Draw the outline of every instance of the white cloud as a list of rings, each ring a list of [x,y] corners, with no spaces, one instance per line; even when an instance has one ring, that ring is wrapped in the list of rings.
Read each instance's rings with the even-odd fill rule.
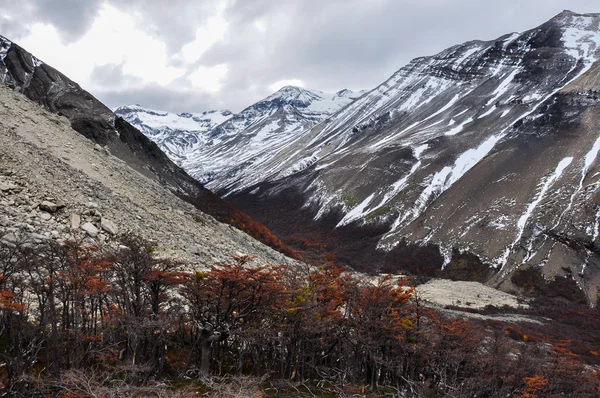
[[[189,78],[193,86],[203,91],[211,93],[215,93],[219,91],[223,80],[226,77],[228,70],[227,64],[220,64],[212,67],[207,67],[201,66],[194,72],[190,74]]]
[[[108,5],[104,5],[96,19],[86,34],[78,40],[66,45],[62,43],[57,31],[52,25],[37,23],[32,26],[29,34],[20,40],[20,44],[43,61],[47,62],[74,80],[88,88],[94,88],[94,82],[89,80],[90,75],[95,65],[122,64],[123,72],[135,76],[144,83],[156,83],[162,85],[168,84],[185,73],[185,69],[169,66],[169,59],[165,44],[143,32],[135,29],[132,17]]]
[[[274,92],[282,88],[282,87],[289,86],[304,87],[304,83],[302,80],[298,79],[289,79],[285,80],[281,80],[273,83],[268,86],[269,90],[272,92]]]
[[[188,64],[199,60],[203,53],[214,44],[222,40],[227,29],[227,22],[220,16],[210,17],[206,25],[198,28],[196,31],[196,36],[194,41],[188,43],[182,47],[182,52],[183,58]]]

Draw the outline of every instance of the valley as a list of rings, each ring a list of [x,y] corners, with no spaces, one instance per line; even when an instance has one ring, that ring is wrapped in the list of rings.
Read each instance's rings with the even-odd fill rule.
[[[142,103],[109,108],[83,87],[6,37],[0,36],[0,396],[35,397],[303,397],[479,397],[596,396],[600,388],[600,156],[600,15],[564,11],[538,27],[488,40],[473,40],[410,61],[373,89],[324,92],[287,84],[241,111],[182,109],[178,112],[146,108]]]
[[[600,40],[598,15],[563,12],[537,28],[505,35],[495,40],[466,42],[435,55],[415,59],[375,89],[345,96],[317,116],[311,107],[323,108],[322,97],[339,98],[288,86],[215,127],[199,127],[168,136],[188,135],[171,158],[215,192],[258,219],[305,256],[316,258],[326,251],[337,253],[339,263],[366,272],[409,270],[431,276],[447,275],[483,281],[510,292],[519,290],[509,280],[517,269],[538,266],[547,278],[573,278],[593,304],[597,301],[600,278],[596,240],[598,236],[598,144],[597,63]],[[153,138],[168,124],[166,116],[143,123],[145,111],[124,107],[115,111]],[[167,153],[175,151],[165,143]]]

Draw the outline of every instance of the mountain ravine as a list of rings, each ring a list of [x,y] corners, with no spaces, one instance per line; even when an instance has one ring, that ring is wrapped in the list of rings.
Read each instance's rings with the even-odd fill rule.
[[[538,266],[548,278],[572,275],[592,303],[596,303],[600,281],[599,232],[600,216],[600,174],[599,77],[600,15],[565,11],[538,27],[521,33],[508,34],[491,41],[473,41],[457,45],[435,55],[414,59],[375,89],[346,97],[347,101],[336,102],[317,116],[307,110],[321,107],[322,93],[288,87],[211,128],[193,130],[201,146],[185,143],[174,159],[213,190],[254,216],[296,247],[325,246],[349,265],[364,269],[395,270],[411,263],[415,269],[453,269],[467,273],[463,277],[481,279],[512,291],[511,277],[519,270]],[[116,111],[132,123],[146,111],[123,108]]]

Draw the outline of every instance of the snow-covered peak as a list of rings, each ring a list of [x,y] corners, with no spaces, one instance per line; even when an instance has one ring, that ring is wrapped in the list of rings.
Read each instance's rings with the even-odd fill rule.
[[[228,110],[217,110],[207,111],[200,113],[179,113],[179,114],[145,108],[137,104],[119,107],[115,111],[116,114],[123,117],[132,124],[141,125],[154,129],[162,129],[167,128],[171,130],[202,132],[206,132],[223,123],[234,115]]]

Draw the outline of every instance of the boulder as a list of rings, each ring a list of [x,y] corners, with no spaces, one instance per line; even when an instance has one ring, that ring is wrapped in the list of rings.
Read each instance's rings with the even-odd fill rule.
[[[97,237],[97,236],[99,232],[98,228],[95,227],[92,223],[88,222],[85,222],[81,227],[89,236],[93,237]]]
[[[102,229],[103,230],[108,233],[112,235],[116,235],[118,233],[118,229],[116,225],[113,221],[110,220],[105,218],[101,218],[100,225]]]
[[[59,207],[55,203],[45,200],[39,206],[40,210],[50,213],[55,213],[58,209]]]
[[[0,183],[0,191],[7,191],[14,190],[18,188],[20,188],[16,185],[11,183]]]

